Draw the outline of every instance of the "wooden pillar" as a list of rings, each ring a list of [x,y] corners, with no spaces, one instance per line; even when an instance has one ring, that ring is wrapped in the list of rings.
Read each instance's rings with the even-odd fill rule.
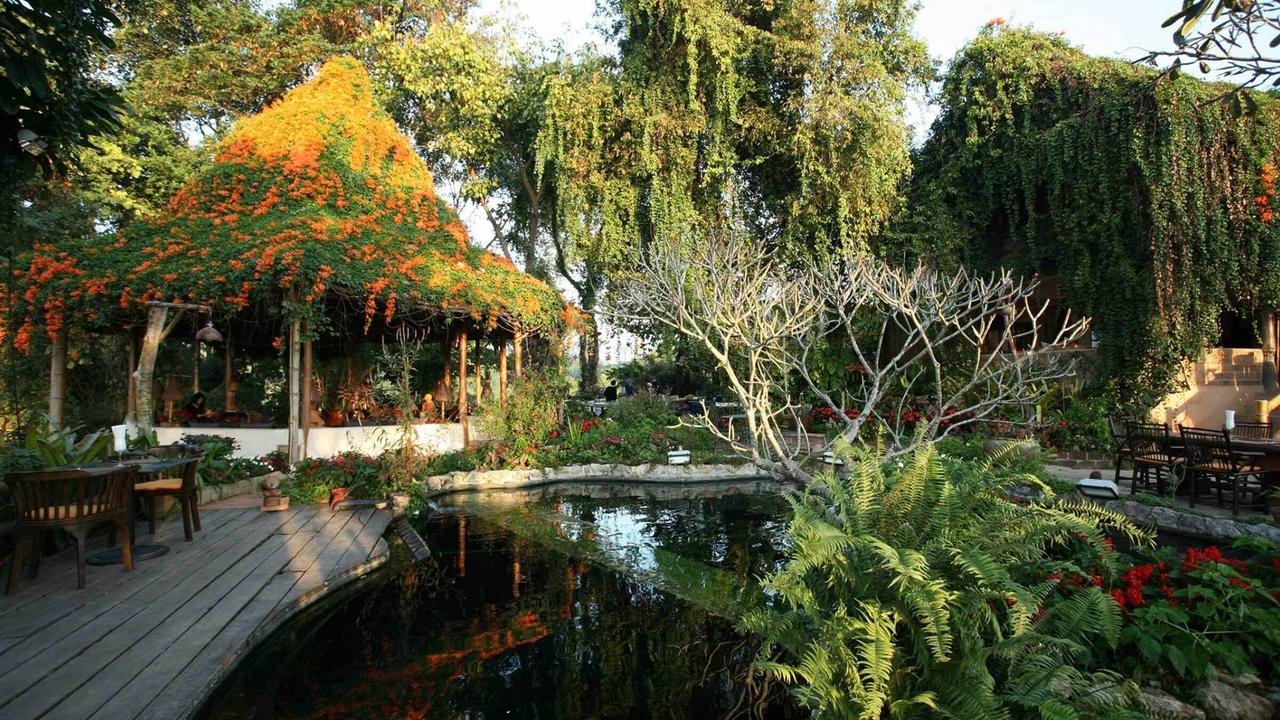
[[[523,343],[524,333],[518,333],[514,336],[513,345],[515,378],[517,382],[524,379],[523,370]]]
[[[496,344],[499,381],[499,400],[501,405],[505,406],[507,399],[507,365],[506,342],[504,341]]]
[[[291,466],[303,457],[300,447],[301,438],[300,427],[300,409],[301,393],[300,370],[300,352],[299,341],[300,335],[299,322],[295,320],[290,325],[288,333],[288,383],[289,399],[288,406],[289,410],[288,425],[288,458]]]
[[[49,404],[48,411],[48,419],[50,428],[55,430],[63,428],[64,423],[66,384],[67,342],[67,336],[65,330],[53,337],[51,351]]]
[[[301,435],[302,457],[306,458],[309,436],[309,430],[312,424],[312,410],[313,368],[312,341],[308,339],[302,343],[301,394],[300,421]],[[303,325],[303,334],[309,335],[309,326]]]
[[[138,398],[136,376],[138,364],[135,333],[131,330],[126,333],[125,339],[128,359],[127,402],[126,422],[137,423]]]
[[[458,411],[459,415],[459,421],[462,425],[464,448],[469,448],[468,392],[467,371],[467,331],[463,329],[458,332],[459,352]]]
[[[482,371],[482,343],[478,337],[473,344],[473,356],[472,363],[474,375],[475,389],[474,395],[478,405],[482,402],[484,375]]]
[[[442,341],[443,369],[443,381],[446,387],[452,388],[452,365],[453,345],[454,337],[450,330],[446,327]]]
[[[234,376],[234,339],[228,331],[225,338],[224,351],[224,375],[223,379],[224,395],[224,410],[230,412],[237,411],[235,393],[232,388],[232,384]]]
[[[200,393],[200,372],[202,344],[199,339],[193,339],[194,345],[193,391],[193,393]]]

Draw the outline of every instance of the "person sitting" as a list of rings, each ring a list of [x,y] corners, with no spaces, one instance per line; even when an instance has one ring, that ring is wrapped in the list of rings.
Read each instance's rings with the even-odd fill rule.
[[[205,395],[200,392],[196,392],[185,406],[178,410],[175,414],[177,417],[186,422],[206,420],[210,415],[205,403]]]
[[[604,399],[608,402],[613,402],[617,400],[618,396],[618,387],[616,381],[605,388],[604,393]]]

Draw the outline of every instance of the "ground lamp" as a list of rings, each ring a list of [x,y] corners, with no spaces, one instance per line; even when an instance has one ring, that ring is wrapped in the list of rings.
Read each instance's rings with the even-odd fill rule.
[[[1090,477],[1079,480],[1076,485],[1077,491],[1087,497],[1104,500],[1118,499],[1120,495],[1119,487],[1115,482],[1097,477]]]
[[[838,457],[831,451],[826,451],[822,453],[821,459],[823,464],[836,467],[845,465],[844,460]]]
[[[679,447],[668,452],[668,463],[671,465],[686,465],[690,463],[691,459],[691,451]]]
[[[172,423],[173,407],[175,403],[180,402],[184,399],[184,393],[175,375],[169,375],[167,382],[160,399],[166,403],[166,422]]]

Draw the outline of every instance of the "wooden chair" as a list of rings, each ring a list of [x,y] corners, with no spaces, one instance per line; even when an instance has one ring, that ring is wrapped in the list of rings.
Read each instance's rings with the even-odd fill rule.
[[[43,534],[47,530],[62,530],[76,539],[78,588],[83,589],[86,584],[85,546],[88,533],[93,526],[103,523],[112,523],[123,531],[123,562],[126,570],[132,570],[132,539],[128,521],[130,490],[136,478],[137,467],[126,466],[105,472],[96,472],[74,469],[8,473],[6,479],[15,509],[14,536],[15,541],[6,594],[11,594],[16,590],[17,578],[23,558],[23,540],[31,540],[30,577],[35,578],[38,573]]]
[[[1131,483],[1131,494],[1136,493],[1140,487],[1145,490],[1154,488],[1160,496],[1166,494],[1166,481],[1174,475],[1175,467],[1179,459],[1174,452],[1170,431],[1167,425],[1132,421],[1126,422],[1126,434],[1130,456],[1134,465],[1133,477]]]
[[[1238,439],[1268,440],[1272,439],[1272,424],[1269,422],[1262,423],[1254,422],[1237,422],[1234,428],[1229,431],[1231,437]]]
[[[1267,472],[1256,464],[1262,453],[1246,452],[1233,448],[1230,433],[1225,430],[1214,430],[1180,427],[1180,433],[1183,440],[1191,483],[1190,488],[1190,506],[1194,507],[1197,500],[1202,494],[1215,493],[1220,507],[1225,503],[1224,491],[1230,490],[1232,514],[1238,516],[1242,495],[1252,495],[1251,505],[1262,506],[1262,497],[1267,489],[1264,476]]]
[[[197,449],[182,445],[171,445],[152,448],[149,452],[152,456],[166,458],[191,457],[193,461],[180,467],[180,473],[175,477],[151,479],[134,484],[135,496],[149,498],[148,517],[148,528],[151,535],[156,533],[156,522],[159,512],[159,499],[166,496],[175,497],[180,504],[184,531],[184,537],[187,542],[193,541],[193,531],[202,531],[198,508],[199,502],[199,491],[196,480],[199,459],[203,454]]]
[[[1130,418],[1118,418],[1113,416],[1108,418],[1110,427],[1115,467],[1114,481],[1119,483],[1122,478],[1122,466],[1125,461],[1133,463],[1134,458],[1131,444],[1128,435],[1128,429],[1127,424],[1134,420]],[[1132,475],[1129,480],[1134,480]]]

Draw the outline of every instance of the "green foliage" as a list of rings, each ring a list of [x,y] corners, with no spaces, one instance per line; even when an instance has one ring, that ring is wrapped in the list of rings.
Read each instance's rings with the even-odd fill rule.
[[[238,442],[234,438],[209,434],[184,434],[180,440],[181,444],[197,447],[201,450],[202,456],[197,468],[197,482],[202,485],[217,485],[233,483],[272,472],[270,467],[256,460],[232,457],[238,447]]]
[[[1181,554],[1169,549],[1144,554],[1123,574],[1112,593],[1128,614],[1115,657],[1115,667],[1135,673],[1138,677],[1171,680],[1171,688],[1215,678],[1217,669],[1232,675],[1255,673],[1269,683],[1278,678],[1273,660],[1280,651],[1280,562],[1273,547],[1251,561],[1225,555],[1217,547],[1192,548]]]
[[[1160,79],[1157,72],[1123,62],[1089,57],[1060,37],[992,23],[951,62],[940,95],[942,110],[919,157],[903,220],[882,245],[884,252],[987,267],[1000,265],[1053,277],[1061,305],[1093,318],[1102,375],[1116,401],[1147,406],[1170,389],[1182,361],[1196,358],[1216,339],[1218,315],[1231,307],[1247,313],[1280,305],[1280,228],[1254,198],[1265,197],[1264,168],[1277,160],[1280,107],[1270,96],[1255,95],[1256,112],[1241,117],[1215,100],[1225,89],[1188,78]]]
[[[327,502],[331,490],[338,488],[349,488],[353,497],[362,498],[385,497],[384,474],[384,465],[380,458],[352,451],[329,458],[306,458],[295,464],[289,481],[283,484],[284,493],[293,501],[304,503]]]
[[[557,425],[559,406],[568,389],[564,379],[546,374],[535,374],[514,384],[509,393],[505,405],[495,398],[481,408],[480,418],[481,428],[505,447],[503,455],[507,467],[522,468],[532,466],[539,445],[545,442]]]
[[[1103,541],[1105,528],[1113,527],[1141,542],[1146,537],[1121,517],[1084,504],[1026,505],[1010,500],[1005,493],[1020,483],[1047,489],[1031,476],[1002,477],[992,471],[1002,458],[947,467],[931,445],[887,466],[873,449],[840,450],[852,468],[846,477],[826,475],[820,484],[829,499],[810,491],[793,497],[788,564],[763,582],[776,604],[747,614],[740,623],[745,630],[762,635],[769,642],[758,667],[795,687],[796,698],[823,717],[1041,717],[1047,708],[1058,718],[1137,717],[1113,698],[1099,698],[1090,685],[1119,686],[1126,695],[1133,688],[1112,672],[1088,670],[1087,644],[1114,645],[1120,629],[1120,615],[1113,601],[1096,587],[1083,588],[1068,598],[1054,599],[1040,572],[1057,548],[1079,538],[1109,564],[1117,558]]]
[[[1097,396],[1088,399],[1073,396],[1052,404],[1044,418],[1042,438],[1047,444],[1059,449],[1109,450],[1113,447],[1109,419],[1111,409],[1105,398]]]
[[[78,466],[105,459],[112,450],[112,436],[110,432],[99,431],[82,436],[78,435],[80,429],[68,427],[54,430],[44,426],[33,429],[28,433],[25,444],[26,451],[38,453],[46,467]]]

